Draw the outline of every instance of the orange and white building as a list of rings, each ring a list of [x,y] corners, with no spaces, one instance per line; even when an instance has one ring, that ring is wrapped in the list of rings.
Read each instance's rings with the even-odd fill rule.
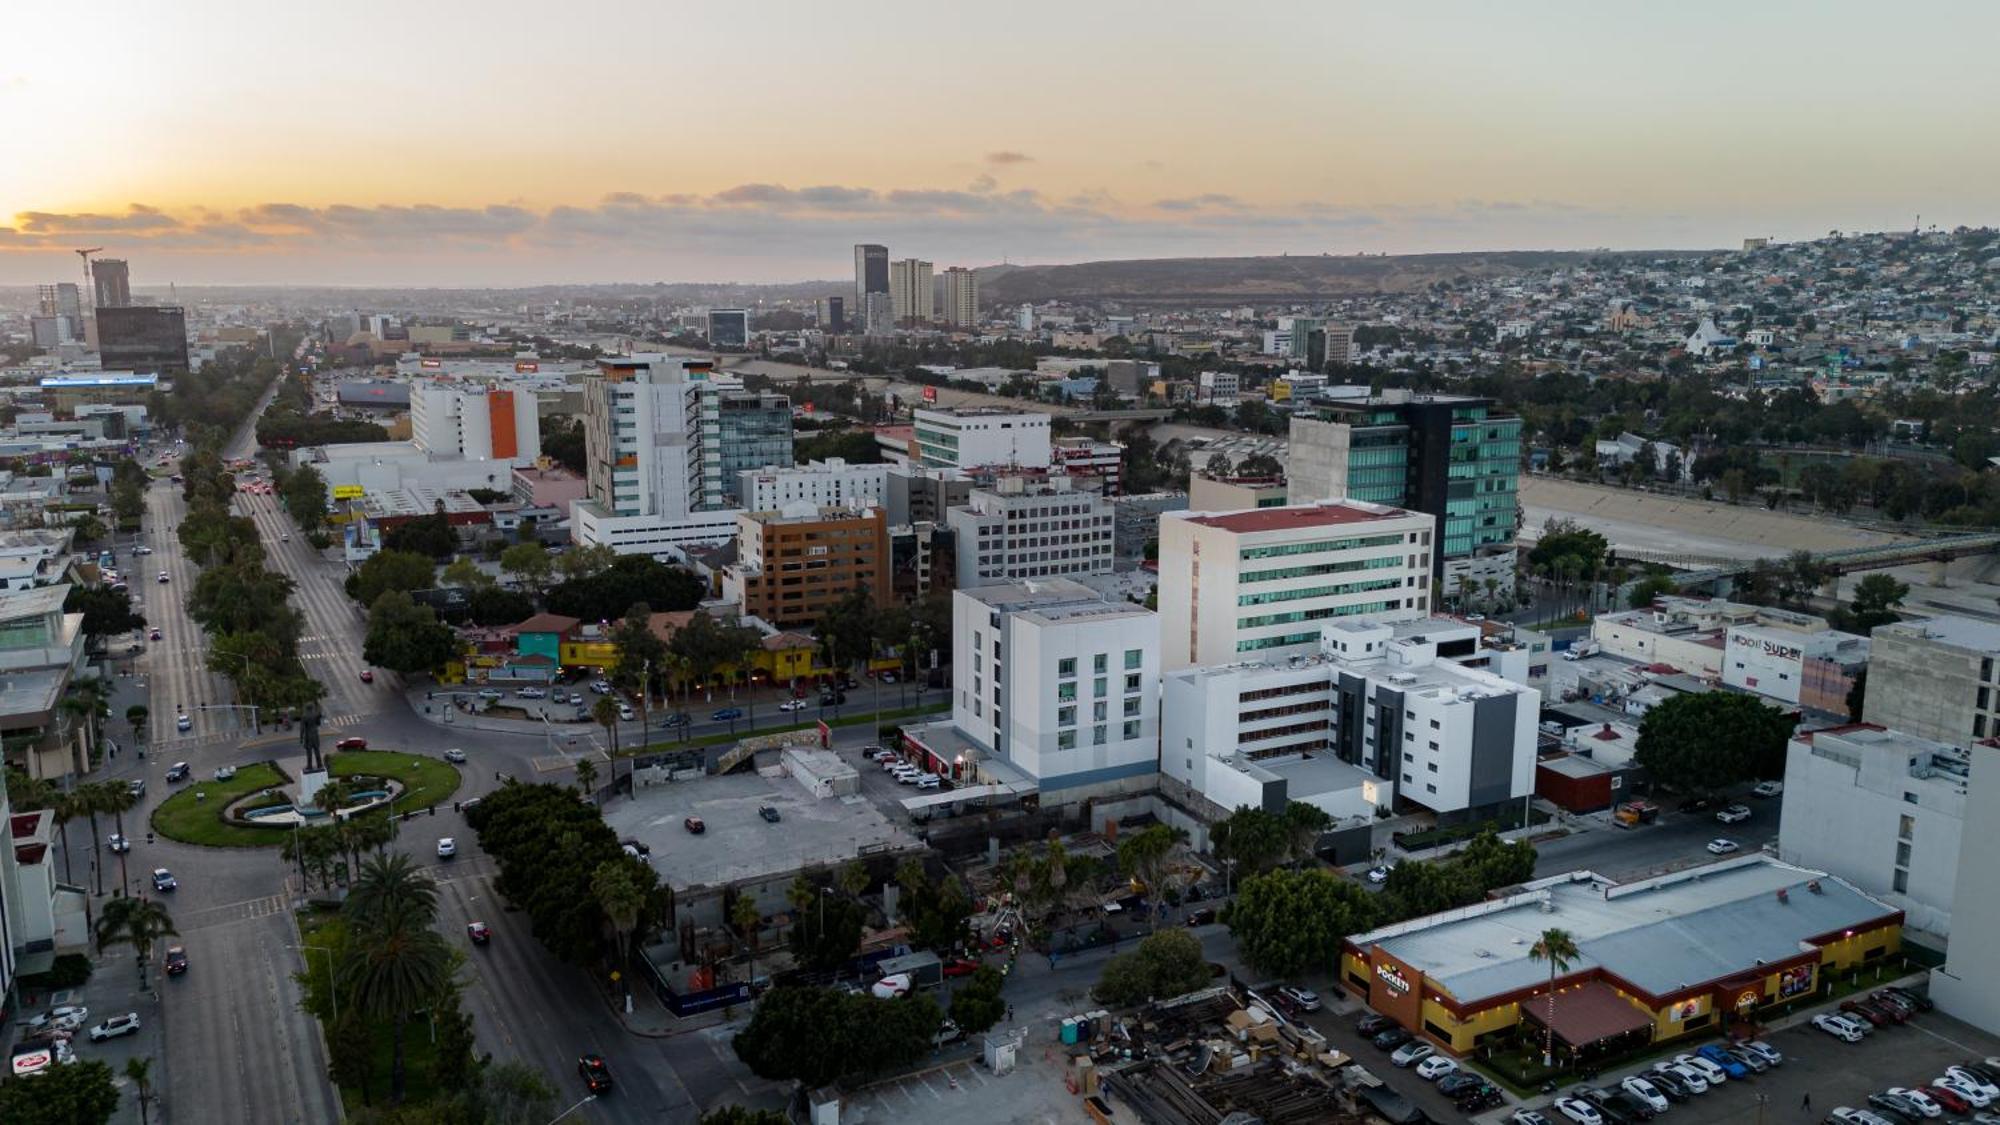
[[[468,461],[504,461],[515,466],[533,465],[541,446],[537,395],[528,389],[516,390],[504,386],[421,378],[413,382],[410,396],[411,436],[418,449],[434,455],[456,455]]]

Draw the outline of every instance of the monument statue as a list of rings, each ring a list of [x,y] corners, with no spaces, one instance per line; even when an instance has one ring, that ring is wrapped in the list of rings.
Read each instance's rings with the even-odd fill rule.
[[[306,755],[305,770],[310,771],[326,769],[320,749],[319,728],[322,716],[317,702],[307,703],[299,717],[299,738]]]

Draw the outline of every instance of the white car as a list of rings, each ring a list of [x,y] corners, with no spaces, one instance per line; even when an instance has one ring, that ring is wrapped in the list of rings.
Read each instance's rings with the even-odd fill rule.
[[[936,789],[940,787],[942,781],[937,775],[929,773],[922,773],[916,779],[914,783],[918,789]]]
[[[871,994],[878,999],[895,999],[908,993],[913,986],[913,980],[910,974],[904,973],[886,976],[871,986]]]
[[[438,838],[436,851],[439,858],[451,858],[455,856],[455,839],[450,837]]]
[[[1669,1061],[1655,1064],[1654,1071],[1666,1074],[1677,1080],[1691,1093],[1699,1095],[1707,1092],[1710,1087],[1709,1082],[1701,1073],[1690,1068]]]
[[[1378,865],[1367,872],[1366,877],[1369,883],[1379,885],[1385,883],[1392,869],[1392,865]]]
[[[1673,1060],[1675,1064],[1692,1070],[1701,1076],[1711,1087],[1723,1084],[1727,1081],[1728,1075],[1719,1065],[1693,1054],[1677,1055]]]
[[[1709,853],[1720,856],[1730,854],[1739,851],[1741,846],[1726,838],[1717,838],[1708,842],[1706,849]]]
[[[1749,1040],[1737,1044],[1738,1048],[1749,1052],[1764,1060],[1768,1065],[1777,1066],[1784,1062],[1784,1055],[1770,1044],[1762,1040]]]
[[[160,584],[166,584],[170,581],[168,573],[164,571],[160,571],[157,576],[157,582]]]
[[[1563,1097],[1556,1100],[1552,1107],[1576,1125],[1604,1125],[1603,1117],[1597,1109],[1589,1103],[1577,1097]]]
[[[1396,1049],[1390,1056],[1391,1063],[1399,1068],[1408,1068],[1428,1058],[1435,1053],[1432,1045],[1418,1041],[1412,1041]]]
[[[618,714],[620,719],[626,721],[631,721],[636,717],[636,713],[630,705],[622,703],[618,705]]]
[[[89,1029],[89,1037],[92,1042],[100,1042],[110,1039],[136,1033],[140,1028],[140,1017],[135,1012],[113,1017]]]
[[[1995,1083],[1965,1067],[1954,1065],[1946,1069],[1945,1075],[1963,1084],[1979,1090],[1990,1100],[2000,1099],[2000,1084]]]
[[[1508,1120],[1512,1125],[1551,1125],[1549,1119],[1544,1115],[1534,1110],[1528,1109],[1519,1109],[1514,1112]]]
[[[153,553],[153,549],[148,546],[141,545],[133,548],[133,553],[137,555],[149,555]]]
[[[1829,1113],[1827,1121],[1837,1123],[1837,1125],[1892,1125],[1887,1119],[1870,1111],[1841,1106],[1835,1108]]]
[[[1992,1103],[1993,1097],[1981,1088],[1947,1073],[1936,1079],[1932,1085],[1938,1088],[1954,1093],[1975,1108],[1984,1109]]]
[[[216,768],[214,775],[215,781],[226,781],[232,779],[236,773],[235,767],[231,766],[221,766]]]
[[[590,689],[594,694],[606,695],[611,693],[612,687],[608,680],[600,679],[593,681],[590,685]]]
[[[1457,1064],[1451,1058],[1434,1054],[1417,1065],[1416,1072],[1419,1077],[1429,1081],[1435,1081],[1458,1070]]]
[[[1814,1016],[1811,1021],[1814,1026],[1833,1037],[1851,1043],[1860,1043],[1866,1034],[1852,1022],[1840,1016],[1827,1013]]]
[[[176,721],[176,729],[181,732],[187,732],[191,730],[192,722],[190,717],[186,713],[177,714]]]
[[[1944,1111],[1942,1106],[1928,1095],[1920,1090],[1903,1087],[1890,1087],[1885,1092],[1891,1095],[1902,1097],[1917,1107],[1926,1118],[1934,1118],[1942,1116]]]
[[[906,768],[908,764],[903,762],[891,753],[890,755],[878,759],[881,763],[883,770],[889,773],[895,773],[901,768]]]
[[[1753,797],[1762,798],[1772,798],[1782,795],[1784,788],[1782,781],[1769,780],[1758,783],[1751,791]]]
[[[792,699],[784,702],[779,705],[780,712],[796,712],[804,710],[807,706],[807,701],[800,699]]]
[[[1320,1011],[1322,1004],[1320,997],[1313,990],[1292,986],[1285,986],[1279,990],[1283,996],[1298,1006],[1301,1010],[1309,1012]]]
[[[1629,1096],[1650,1107],[1657,1113],[1665,1113],[1670,1107],[1670,1103],[1662,1091],[1646,1078],[1638,1076],[1624,1078],[1619,1087]]]
[[[532,687],[520,688],[517,694],[520,698],[527,699],[540,699],[546,697],[546,693],[543,689]]]
[[[443,751],[442,757],[448,762],[458,764],[462,764],[467,761],[467,757],[465,753],[462,749],[454,748],[450,748]]]
[[[1752,814],[1748,807],[1741,805],[1730,805],[1718,811],[1715,815],[1715,819],[1720,823],[1729,824],[1739,823],[1750,819]]]
[[[912,768],[906,768],[902,770],[894,771],[892,775],[901,784],[915,785],[924,775],[923,771]]]
[[[64,1005],[53,1008],[29,1021],[25,1024],[29,1036],[51,1030],[72,1032],[82,1027],[88,1020],[89,1008],[77,1005]]]

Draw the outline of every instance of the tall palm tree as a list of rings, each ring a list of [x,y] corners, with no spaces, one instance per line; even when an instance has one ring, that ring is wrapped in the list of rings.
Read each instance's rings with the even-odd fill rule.
[[[130,893],[127,868],[127,855],[129,851],[129,841],[125,837],[122,820],[123,813],[138,806],[139,798],[127,784],[113,781],[104,782],[99,799],[102,811],[113,814],[115,833],[127,846],[117,853],[120,866],[120,893]]]
[[[87,814],[87,796],[74,789],[67,792],[59,792],[50,805],[63,847],[64,871],[64,883],[75,886],[70,866],[71,849],[67,841],[67,823]]]
[[[580,791],[588,798],[594,791],[597,778],[597,768],[595,763],[587,756],[578,760],[575,769],[575,780]]]
[[[593,707],[592,714],[595,721],[606,728],[612,756],[616,757],[618,753],[618,734],[619,712],[617,701],[608,696],[600,697]]]
[[[142,989],[146,987],[146,971],[153,945],[162,937],[178,935],[170,914],[162,904],[146,898],[121,896],[106,903],[96,922],[95,936],[100,953],[106,945],[124,942],[133,945]]]
[[[437,886],[415,866],[407,854],[389,853],[372,856],[362,865],[343,906],[343,915],[363,930],[370,932],[408,926],[426,928],[435,920],[437,912]]]
[[[154,1099],[150,1073],[150,1058],[132,1057],[127,1060],[124,1070],[126,1076],[134,1085],[135,1099],[140,1109],[142,1117],[142,1125],[149,1125],[149,1105]]]
[[[131,726],[135,743],[142,742],[150,712],[146,706],[136,704],[127,708],[126,717]]]
[[[357,941],[350,945],[346,961],[341,965],[336,984],[351,997],[356,1008],[370,1016],[391,1021],[394,1028],[391,1085],[391,1101],[401,1102],[406,1087],[405,1028],[411,1012],[437,1001],[450,985],[451,957],[441,937],[433,930],[405,919],[384,919],[384,928],[356,930]]]
[[[101,781],[79,785],[72,793],[80,803],[80,813],[88,817],[92,836],[92,866],[94,893],[102,895],[101,839],[99,834],[98,815],[112,811],[119,801],[130,794],[125,782]]]
[[[755,977],[755,960],[758,948],[762,916],[754,898],[748,894],[738,894],[733,901],[730,910],[730,923],[750,949],[750,976]]]
[[[592,894],[604,912],[617,949],[617,965],[621,982],[629,981],[628,965],[630,940],[645,904],[645,889],[633,871],[630,858],[622,856],[618,859],[604,862],[593,871],[591,879]]]
[[[1545,1027],[1545,1046],[1543,1064],[1545,1068],[1553,1066],[1553,1026],[1556,979],[1560,973],[1566,972],[1581,955],[1572,935],[1562,928],[1548,928],[1529,952],[1531,959],[1538,962],[1547,961],[1550,970]]]

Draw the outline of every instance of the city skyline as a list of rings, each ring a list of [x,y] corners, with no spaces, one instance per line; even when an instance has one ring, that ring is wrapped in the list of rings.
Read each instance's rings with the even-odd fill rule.
[[[1953,27],[1919,52],[1883,52],[1880,21],[1857,4],[1607,9],[1573,2],[1504,10],[1449,2],[1404,7],[1235,5],[1224,27],[1209,12],[1023,4],[968,36],[959,14],[917,4],[873,4],[866,20],[804,4],[665,12],[625,0],[581,4],[558,23],[524,5],[359,6],[341,21],[214,0],[187,11],[114,3],[81,13],[23,10],[9,23],[19,42],[89,42],[94,81],[78,82],[71,51],[16,52],[0,64],[0,111],[25,158],[0,166],[0,285],[70,278],[75,245],[134,260],[143,282],[473,285],[635,281],[775,282],[844,277],[852,244],[871,241],[945,267],[1143,257],[1522,249],[1721,247],[1758,234],[1790,240],[1849,230],[2000,222],[1990,191],[2000,158],[1980,143],[2000,117],[2000,79],[1979,55],[2000,13],[1938,3],[1898,11],[1908,28]],[[866,76],[873,65],[950,96],[885,100]]]

